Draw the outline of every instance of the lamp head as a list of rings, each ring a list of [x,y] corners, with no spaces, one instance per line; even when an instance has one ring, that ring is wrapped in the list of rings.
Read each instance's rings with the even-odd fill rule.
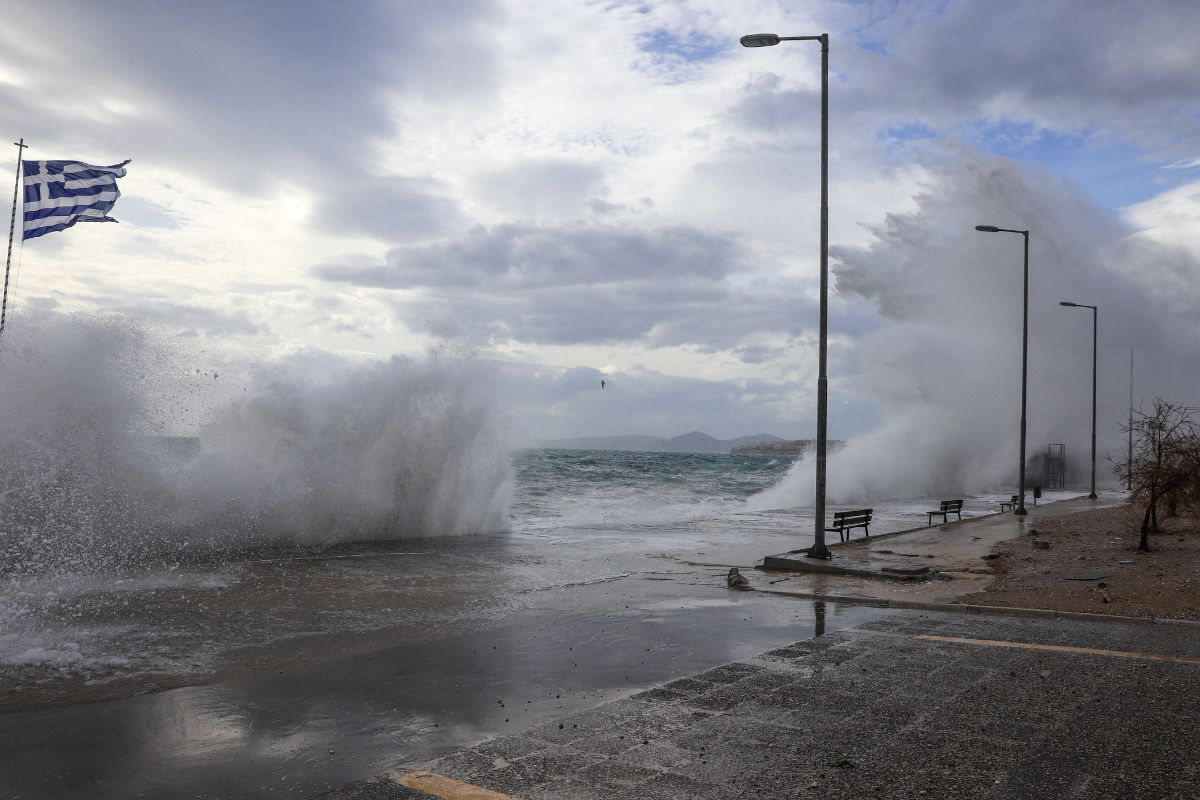
[[[1069,307],[1079,307],[1077,303],[1072,302],[1068,301],[1060,301],[1060,306]]]
[[[998,227],[989,225],[978,225],[974,227],[977,231],[984,232],[1000,232],[1000,229]]]
[[[778,45],[781,41],[779,36],[775,34],[766,33],[764,34],[751,34],[741,37],[740,42],[744,47],[761,47]]]

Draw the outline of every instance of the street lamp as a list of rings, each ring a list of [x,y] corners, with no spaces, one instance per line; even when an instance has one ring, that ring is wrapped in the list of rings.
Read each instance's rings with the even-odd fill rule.
[[[1079,308],[1090,308],[1093,312],[1093,358],[1092,403],[1091,454],[1091,484],[1089,498],[1096,499],[1096,422],[1097,396],[1097,328],[1098,308],[1094,305],[1081,304],[1068,301],[1061,301],[1059,306]]]
[[[1023,315],[1022,365],[1021,417],[1020,424],[1019,502],[1014,512],[1017,515],[1024,515],[1028,513],[1025,507],[1026,425],[1027,395],[1028,314],[1029,278],[1029,230],[1005,229],[988,225],[976,225],[975,230],[982,232],[1008,232],[1021,234],[1024,238],[1024,270]]]
[[[783,41],[817,41],[821,43],[822,61],[821,94],[821,186],[820,231],[820,288],[819,365],[817,396],[817,427],[816,480],[814,510],[815,524],[814,544],[806,551],[809,558],[830,559],[832,555],[825,542],[826,461],[827,457],[827,363],[828,317],[828,69],[829,35],[782,37],[775,34],[749,34],[739,40],[744,47],[774,46]]]
[[[1131,465],[1133,458],[1133,447],[1132,443],[1133,433],[1133,393],[1134,371],[1134,348],[1129,345],[1112,343],[1112,344],[1106,343],[1106,346],[1124,348],[1129,350],[1129,394],[1128,417],[1128,443],[1127,464]],[[1127,490],[1132,491],[1132,476],[1131,473],[1127,475]]]
[[[1134,369],[1134,348],[1130,345],[1129,397],[1128,434],[1128,445],[1127,464],[1128,468],[1127,483],[1127,490],[1132,491],[1132,474],[1133,452],[1132,437],[1133,439],[1133,391]]]

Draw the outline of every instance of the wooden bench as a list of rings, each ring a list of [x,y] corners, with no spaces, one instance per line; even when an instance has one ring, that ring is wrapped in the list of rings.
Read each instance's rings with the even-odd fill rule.
[[[874,509],[868,508],[848,511],[835,512],[833,527],[828,527],[824,530],[838,532],[842,542],[848,541],[849,536],[849,530],[858,527],[863,527],[865,536],[869,538],[869,527]]]
[[[940,502],[940,508],[935,511],[928,511],[928,525],[932,526],[932,517],[939,515],[943,517],[943,523],[948,521],[947,517],[949,513],[955,513],[961,521],[961,509],[964,501],[960,499],[958,500],[944,500]]]
[[[999,503],[1002,513],[1008,510],[1016,507],[1019,497],[1018,495],[1012,495],[1010,501],[1000,501]]]

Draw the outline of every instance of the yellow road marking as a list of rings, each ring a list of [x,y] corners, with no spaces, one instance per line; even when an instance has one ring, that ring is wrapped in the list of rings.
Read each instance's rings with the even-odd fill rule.
[[[418,771],[403,773],[392,773],[388,776],[394,782],[443,800],[519,800],[513,796],[496,792],[459,781],[427,771]]]
[[[1191,664],[1200,665],[1200,658],[1151,653],[1109,650],[1093,648],[993,640],[938,636],[934,635],[917,635],[916,639],[922,640],[1018,649],[1025,649],[1078,654],[1083,654]]]

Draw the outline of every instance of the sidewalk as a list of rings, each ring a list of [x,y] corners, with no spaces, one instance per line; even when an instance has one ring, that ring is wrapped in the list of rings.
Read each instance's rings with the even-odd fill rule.
[[[1091,500],[1084,497],[1034,507],[1030,505],[1026,516],[1002,513],[865,538],[830,543],[832,560],[808,559],[798,552],[785,561],[790,570],[762,570],[751,576],[755,588],[806,597],[837,596],[883,600],[946,603],[984,588],[993,576],[986,557],[997,543],[1017,538],[1043,520],[1116,505],[1121,501],[1110,499]],[[928,567],[927,575],[905,576],[903,572],[917,567]],[[774,563],[785,563],[776,555]]]
[[[321,796],[326,800],[424,797],[543,800],[635,798],[1006,798],[1193,798],[1200,781],[1200,725],[1200,626],[1071,621],[896,611],[888,616],[678,680],[588,712],[553,720],[525,732],[497,739],[429,764],[406,765],[387,776]]]

